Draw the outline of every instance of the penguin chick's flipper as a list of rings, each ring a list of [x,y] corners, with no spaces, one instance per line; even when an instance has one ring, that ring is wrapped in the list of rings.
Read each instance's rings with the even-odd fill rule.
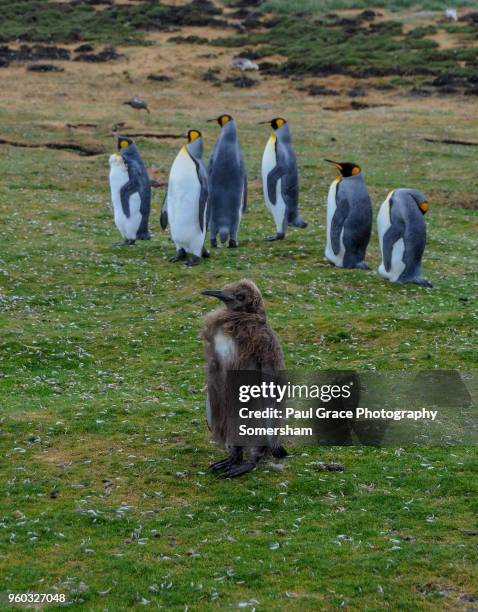
[[[272,205],[276,205],[277,182],[285,173],[285,169],[278,165],[270,171],[267,177],[267,186],[268,196],[270,201]]]
[[[169,262],[174,263],[185,260],[187,257],[186,251],[182,248],[181,248],[177,251],[176,255],[169,259]]]
[[[285,238],[285,234],[283,232],[279,232],[274,236],[270,236],[266,237],[265,241],[271,241],[282,240]]]
[[[238,243],[234,239],[230,239],[228,244],[228,248],[236,248],[238,247]]]
[[[383,262],[386,272],[389,272],[391,268],[392,257],[393,247],[396,242],[402,237],[402,233],[401,228],[394,224],[389,227],[385,233],[383,237],[382,245],[383,257]]]
[[[228,457],[222,460],[212,463],[208,468],[208,470],[213,471],[219,471],[241,463],[243,458],[243,451],[242,447],[234,446],[230,448]]]

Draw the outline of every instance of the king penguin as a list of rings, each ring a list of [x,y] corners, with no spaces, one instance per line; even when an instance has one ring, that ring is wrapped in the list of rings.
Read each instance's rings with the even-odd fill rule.
[[[298,206],[299,187],[296,157],[292,147],[290,130],[287,121],[282,118],[277,118],[262,123],[270,124],[273,130],[264,150],[262,161],[262,175],[263,189],[266,207],[271,213],[275,222],[277,232],[275,236],[267,237],[269,241],[284,239],[286,231],[288,225],[304,228],[308,225],[300,216]]]
[[[169,260],[173,262],[184,260],[187,265],[191,266],[200,262],[200,257],[209,257],[208,252],[203,248],[206,231],[206,216],[208,196],[208,176],[202,159],[203,149],[203,140],[200,130],[188,130],[187,136],[188,142],[182,146],[170,170],[167,193],[164,201],[160,220],[162,229],[166,229],[169,221],[171,232],[171,237],[176,247],[176,255]],[[192,259],[187,259],[190,254]]]
[[[231,115],[224,114],[215,119],[208,119],[209,123],[216,120],[222,129],[211,154],[208,171],[210,192],[209,203],[209,223],[211,246],[216,248],[218,232],[222,243],[229,239],[228,248],[237,248],[237,236],[242,214],[246,210],[247,200],[247,178],[243,156],[239,142],[235,123]]]
[[[118,244],[132,245],[137,240],[149,240],[151,236],[148,230],[148,226],[151,203],[151,189],[149,176],[136,146],[132,140],[125,136],[117,136],[118,152],[110,156],[110,184],[115,223],[123,238],[123,242]]]
[[[372,218],[372,209],[371,200],[364,179],[361,168],[354,163],[324,160],[335,165],[340,170],[340,175],[332,183],[329,190],[327,204],[326,231],[326,244],[325,255],[329,262],[338,267],[351,268],[370,269],[365,260],[365,252],[371,236]]]
[[[414,283],[428,287],[433,285],[421,274],[421,262],[426,242],[426,225],[424,217],[429,207],[427,199],[420,191],[413,189],[400,188],[390,192],[380,208],[377,219],[377,226],[382,257],[382,262],[379,267],[379,274],[392,282],[405,283]]]

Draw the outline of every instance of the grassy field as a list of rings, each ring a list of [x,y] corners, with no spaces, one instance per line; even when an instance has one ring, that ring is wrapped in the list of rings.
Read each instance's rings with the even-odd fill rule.
[[[338,75],[316,81],[341,90],[335,99],[307,96],[294,81],[259,74],[257,88],[243,89],[201,81],[200,74],[212,67],[222,79],[236,50],[215,45],[181,45],[168,42],[171,33],[145,33],[146,46],[118,47],[124,58],[104,65],[62,61],[63,73],[30,74],[20,62],[1,69],[0,138],[23,143],[71,142],[104,146],[105,154],[85,158],[71,152],[0,145],[1,285],[2,318],[0,452],[5,459],[0,470],[0,591],[65,592],[73,610],[184,609],[331,610],[397,610],[476,609],[476,450],[472,448],[339,448],[293,447],[281,466],[268,462],[240,481],[217,481],[205,472],[207,465],[224,453],[208,441],[204,415],[205,378],[199,333],[203,316],[215,305],[198,293],[244,277],[253,279],[263,291],[271,324],[281,338],[288,369],[346,368],[390,370],[447,368],[470,369],[477,365],[476,296],[477,200],[476,147],[431,143],[425,138],[478,140],[474,96],[411,97],[407,91],[416,81],[404,79],[397,90],[376,90],[377,80]],[[178,134],[192,126],[203,130],[208,154],[219,130],[204,120],[226,111],[236,117],[250,179],[250,208],[242,223],[238,250],[220,249],[195,269],[168,263],[174,247],[158,224],[164,188],[154,190],[151,242],[118,249],[111,246],[118,238],[109,204],[108,156],[113,147],[112,125],[125,121],[127,131]],[[323,157],[347,159],[363,166],[375,213],[391,187],[419,187],[429,197],[428,238],[423,271],[435,288],[390,285],[378,277],[379,250],[375,226],[368,256],[373,272],[335,270],[324,261],[326,192],[334,173]],[[282,243],[265,243],[274,226],[263,206],[259,165],[269,129],[256,123],[281,114],[289,120],[299,161],[302,212],[310,227],[291,231]],[[182,140],[136,139],[153,179],[164,182]],[[352,111],[347,90],[365,84],[370,107]],[[120,102],[137,93],[150,102],[151,116],[140,115]],[[188,26],[179,33],[217,39],[231,31]],[[321,461],[339,461],[346,467],[342,474],[320,471]],[[171,75],[171,83],[158,83],[146,79],[151,72]]]

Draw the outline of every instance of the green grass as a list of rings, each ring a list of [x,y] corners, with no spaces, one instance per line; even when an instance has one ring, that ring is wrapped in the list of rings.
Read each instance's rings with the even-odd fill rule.
[[[426,109],[345,113],[336,121],[331,114],[310,112],[301,100],[288,115],[300,164],[302,211],[310,225],[305,231],[291,230],[284,243],[264,243],[273,226],[263,207],[258,168],[268,130],[257,131],[258,110],[244,97],[237,115],[251,181],[250,211],[243,219],[238,250],[221,249],[195,269],[167,263],[173,247],[157,223],[162,195],[155,193],[152,221],[153,241],[117,250],[110,245],[118,238],[108,205],[107,156],[92,159],[51,151],[2,148],[0,182],[2,311],[0,451],[5,458],[0,481],[0,590],[61,590],[75,603],[69,609],[143,609],[142,600],[172,610],[237,609],[239,604],[265,610],[368,609],[421,610],[465,607],[463,597],[474,595],[475,539],[460,530],[473,529],[476,512],[476,451],[471,448],[435,448],[379,449],[295,447],[281,471],[267,463],[240,481],[218,482],[205,473],[206,466],[224,453],[208,442],[203,410],[205,385],[200,331],[202,317],[215,306],[198,292],[250,276],[263,291],[271,324],[281,338],[289,369],[348,368],[369,369],[472,368],[476,361],[476,211],[476,156],[473,148],[426,144],[421,140],[453,122],[457,133],[476,140],[478,133],[450,111]],[[407,185],[422,188],[432,204],[427,217],[429,240],[424,259],[424,274],[436,284],[433,290],[388,284],[372,272],[337,270],[324,263],[325,194],[334,174],[322,157],[348,157],[362,165],[373,197],[374,213],[390,188]],[[29,123],[19,124],[13,108],[1,112],[2,124],[26,140],[46,139],[41,119],[66,120],[67,109],[35,107]],[[144,157],[164,179],[179,144],[138,142]],[[153,127],[180,131],[192,122],[203,128],[202,117],[168,110],[149,119]],[[316,461],[342,461],[344,474],[318,472]],[[109,104],[94,136],[108,146]],[[375,228],[367,259],[375,269],[380,261]],[[217,132],[205,124],[206,145],[209,151]]]
[[[360,9],[381,8],[397,12],[406,9],[443,11],[449,6],[442,0],[375,0],[371,3],[366,0],[295,0],[293,3],[288,0],[266,0],[261,7],[262,10],[282,13],[300,13],[304,12],[319,13],[326,11],[349,9]],[[474,6],[472,0],[463,0],[459,3],[458,8]]]
[[[232,46],[257,45],[264,56],[279,54],[288,59],[278,64],[272,69],[278,74],[289,75],[323,75],[344,73],[353,76],[430,75],[451,74],[462,77],[475,77],[478,64],[478,50],[476,46],[458,45],[450,49],[440,49],[438,43],[427,36],[437,33],[437,27],[417,27],[405,34],[401,21],[365,22],[343,23],[342,17],[333,16],[305,19],[301,16],[284,16],[275,27],[262,32],[217,39],[216,44]],[[466,42],[469,26],[461,26],[454,32],[460,42]]]

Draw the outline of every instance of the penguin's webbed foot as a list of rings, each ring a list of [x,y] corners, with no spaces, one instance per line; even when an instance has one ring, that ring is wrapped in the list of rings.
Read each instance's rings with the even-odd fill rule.
[[[429,288],[433,288],[433,284],[425,278],[423,277],[418,277],[416,280],[415,278],[413,282],[421,286],[427,287]]]
[[[266,237],[265,241],[270,241],[283,240],[285,237],[285,233],[281,232],[279,232],[275,235]]]
[[[292,220],[294,221],[288,222],[289,227],[290,226],[292,226],[303,229],[307,227],[308,225],[309,224],[299,217],[299,218]]]
[[[135,245],[135,240],[133,239],[123,239],[125,240],[121,241],[115,243],[114,242],[112,246],[116,247],[119,246],[128,246]]]
[[[218,478],[222,479],[233,478],[238,477],[242,475],[250,472],[254,470],[257,464],[253,461],[249,461],[238,465],[234,465],[220,474]]]
[[[206,250],[207,249],[203,247],[201,256],[203,257],[201,258],[208,258],[210,257],[210,253]]]
[[[234,239],[230,239],[228,244],[228,248],[236,248],[238,247],[238,243]]]
[[[187,267],[191,267],[199,264],[201,260],[201,258],[195,255],[193,255],[192,254],[191,259],[186,260],[184,263]]]
[[[168,262],[174,263],[185,260],[187,257],[186,251],[182,248],[177,251],[176,255],[170,258]]]
[[[360,262],[358,262],[355,267],[358,269],[369,270],[371,269],[369,265],[364,261]]]

